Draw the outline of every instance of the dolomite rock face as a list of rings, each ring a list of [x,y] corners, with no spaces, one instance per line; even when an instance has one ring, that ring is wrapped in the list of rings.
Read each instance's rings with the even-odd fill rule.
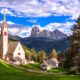
[[[55,40],[59,40],[62,39],[67,38],[67,35],[60,31],[56,29],[56,30],[49,32],[51,31],[45,30],[45,29],[41,31],[39,28],[39,27],[36,26],[32,28],[31,35],[30,37],[40,37],[47,38]]]

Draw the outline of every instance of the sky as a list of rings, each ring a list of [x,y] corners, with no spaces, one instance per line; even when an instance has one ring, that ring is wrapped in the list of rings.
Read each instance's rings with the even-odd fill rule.
[[[0,0],[0,23],[2,23],[3,17],[3,7],[6,7],[6,11],[7,23],[10,25],[14,25],[10,27],[9,26],[9,30],[10,34],[22,36],[20,37],[26,37],[30,36],[32,28],[36,25],[42,30],[45,29],[51,31],[55,31],[53,30],[57,29],[63,32],[68,35],[71,35],[71,29],[75,23],[80,13],[80,0]],[[16,27],[15,25],[16,23]]]

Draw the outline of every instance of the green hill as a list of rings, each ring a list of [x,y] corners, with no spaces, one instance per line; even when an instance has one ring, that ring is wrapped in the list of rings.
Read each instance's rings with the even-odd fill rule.
[[[23,70],[18,69],[14,67],[13,66],[8,64],[2,60],[0,60],[0,80],[80,80],[80,76],[74,76],[76,75],[71,76],[67,75],[59,75],[47,74],[43,74],[30,72]]]
[[[20,72],[20,70],[15,68],[12,66],[8,64],[3,60],[0,59],[0,73],[10,73],[14,72],[12,73],[16,72]]]

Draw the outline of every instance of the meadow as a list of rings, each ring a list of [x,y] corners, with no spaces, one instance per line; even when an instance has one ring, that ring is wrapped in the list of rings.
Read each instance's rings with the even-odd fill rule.
[[[59,75],[47,74],[35,73],[23,70],[16,68],[11,65],[8,64],[2,60],[0,60],[0,80],[80,80],[80,75],[64,75],[66,74],[62,75]]]

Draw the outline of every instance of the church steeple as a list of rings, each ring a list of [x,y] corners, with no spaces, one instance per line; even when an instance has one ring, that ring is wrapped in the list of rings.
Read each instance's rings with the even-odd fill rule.
[[[5,8],[3,8],[4,12],[3,10],[3,22],[1,26],[2,26],[1,29],[1,37],[2,49],[1,47],[2,51],[2,57],[4,60],[8,50],[8,26],[6,20],[6,12]]]
[[[6,22],[6,8],[4,6],[3,17],[3,23]]]

